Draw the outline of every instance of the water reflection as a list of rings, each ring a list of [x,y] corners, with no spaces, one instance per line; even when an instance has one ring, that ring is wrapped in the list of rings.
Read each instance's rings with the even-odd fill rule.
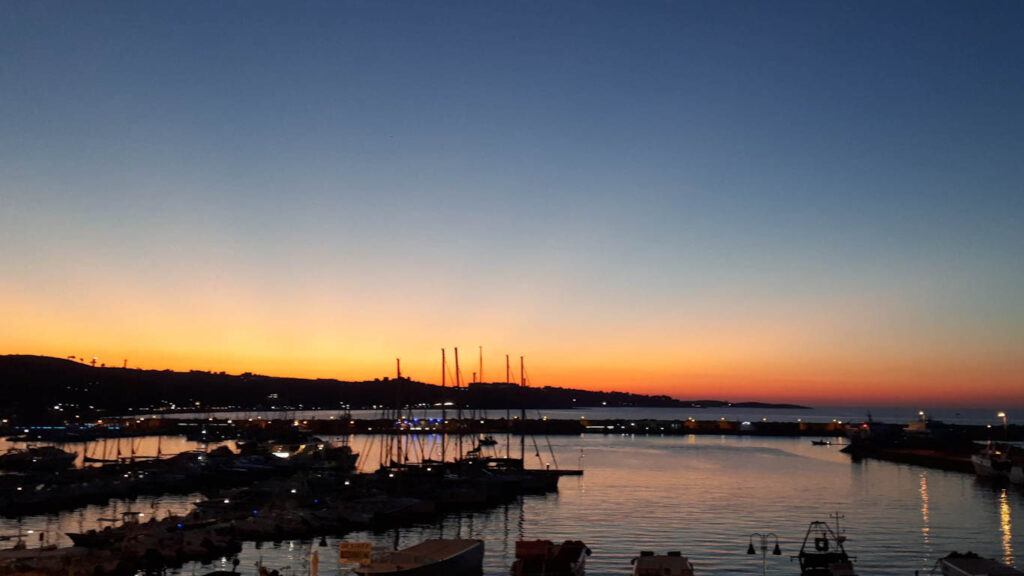
[[[923,471],[920,475],[921,514],[922,516],[922,527],[921,531],[924,544],[928,545],[930,542],[929,501],[927,478],[927,473]]]
[[[998,500],[999,505],[1001,538],[1003,557],[1003,562],[1009,565],[1013,565],[1014,559],[1011,526],[1010,506],[1008,501],[1007,490],[1003,488]]]
[[[446,516],[438,522],[379,532],[365,530],[344,534],[343,541],[368,541],[383,548],[406,547],[427,538],[460,536],[486,539],[485,575],[509,574],[516,539],[582,539],[595,552],[587,561],[589,573],[600,575],[629,574],[629,560],[641,550],[681,550],[697,562],[701,574],[760,575],[762,566],[745,554],[748,534],[764,526],[779,535],[785,553],[804,536],[809,521],[824,519],[832,509],[847,513],[842,525],[848,532],[847,550],[857,557],[857,572],[882,576],[907,576],[917,570],[926,575],[940,554],[969,550],[1008,562],[1015,560],[1013,550],[1024,548],[1024,532],[1011,533],[1011,508],[1020,509],[1024,495],[1013,487],[1002,493],[968,475],[874,461],[854,465],[834,447],[813,446],[807,439],[793,438],[589,435],[551,438],[559,463],[578,463],[585,448],[585,477],[563,480],[558,494],[526,496],[501,507]],[[128,509],[156,516],[187,512],[201,494],[122,500],[53,515],[0,520],[0,535],[33,529],[63,546],[71,545],[64,533],[104,527],[99,518],[113,518]],[[308,570],[313,541],[299,540],[259,545],[247,543],[240,557],[240,573],[253,573],[253,566],[260,561],[277,570],[289,565],[296,575]],[[366,455],[364,469],[376,469],[382,437],[360,436],[352,439],[353,449]],[[341,539],[329,536],[320,554],[320,575],[332,576],[344,574],[331,553]],[[151,454],[175,445],[188,450],[200,445],[166,437],[161,447],[152,439],[142,439],[134,448],[136,454]],[[206,567],[193,563],[170,574],[206,573],[215,569],[231,570],[230,558]],[[423,451],[436,452],[439,446],[424,436]],[[107,454],[117,454],[116,441],[109,442]],[[418,455],[418,439],[407,445]],[[102,445],[87,448],[103,456]]]

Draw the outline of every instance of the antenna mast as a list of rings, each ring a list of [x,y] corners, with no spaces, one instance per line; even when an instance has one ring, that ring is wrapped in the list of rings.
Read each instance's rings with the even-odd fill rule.
[[[526,421],[525,398],[521,395],[521,426],[523,427],[520,431],[520,459],[525,465],[525,431]],[[524,357],[520,356],[520,371],[521,387],[525,390],[526,384],[524,365]],[[521,389],[520,393],[524,394],[525,391]]]
[[[510,460],[510,433],[511,429],[510,406],[507,399],[506,402],[506,421],[505,423],[508,431],[506,437],[506,458]],[[510,366],[509,355],[506,353],[506,377],[505,381],[506,385],[510,383]]]
[[[461,431],[462,421],[462,410],[460,393],[461,391],[461,375],[459,365],[458,347],[454,348],[456,375],[455,373],[456,383],[457,423],[457,427],[459,427],[458,436],[458,443],[459,459],[463,459],[462,435]]]
[[[446,459],[446,436],[445,432],[447,423],[446,404],[444,390],[446,386],[446,360],[445,349],[442,347],[442,365],[441,369],[442,375],[441,384],[442,390],[441,403],[442,407],[441,428],[442,432],[441,437],[441,458],[442,464]]]

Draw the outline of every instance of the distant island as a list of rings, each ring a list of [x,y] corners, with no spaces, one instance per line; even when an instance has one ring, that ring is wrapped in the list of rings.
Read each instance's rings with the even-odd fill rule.
[[[274,377],[248,373],[237,375],[203,371],[183,372],[100,367],[60,358],[26,355],[0,355],[0,389],[4,398],[0,415],[23,422],[71,421],[100,415],[174,411],[364,409],[394,407],[397,400],[404,406],[427,407],[445,404],[482,409],[504,409],[508,407],[535,409],[562,409],[592,407],[773,408],[803,409],[807,407],[792,404],[734,403],[718,400],[680,400],[664,395],[645,395],[621,392],[602,392],[556,387],[525,387],[510,383],[471,383],[461,388],[443,387],[402,378],[383,378],[367,381]]]

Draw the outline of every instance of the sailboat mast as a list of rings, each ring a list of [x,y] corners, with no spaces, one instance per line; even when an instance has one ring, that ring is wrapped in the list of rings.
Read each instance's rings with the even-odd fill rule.
[[[403,459],[402,455],[403,449],[402,443],[404,438],[401,434],[401,384],[400,359],[396,359],[396,367],[397,371],[395,383],[395,411],[394,415],[396,424],[395,425],[396,440],[395,444],[396,450],[396,460],[398,464],[402,464]]]
[[[457,420],[457,427],[459,427],[458,436],[457,436],[459,459],[463,459],[463,452],[461,428],[462,424],[462,410],[460,394],[461,392],[461,376],[459,362],[458,348],[454,347],[455,363],[456,388]]]
[[[510,458],[510,433],[511,429],[510,406],[507,400],[506,402],[506,424],[507,428],[506,441],[506,458]],[[510,364],[509,355],[506,353],[506,377],[505,381],[506,385],[510,382]]]
[[[520,366],[521,394],[525,393],[526,382],[524,366],[524,357],[520,356]],[[522,428],[520,436],[520,458],[523,463],[525,463],[525,428]],[[521,426],[525,427],[526,423],[525,397],[521,395]]]
[[[446,459],[446,433],[445,433],[447,421],[445,399],[446,373],[446,363],[445,348],[441,348],[442,356],[442,377],[441,381],[442,391],[442,409],[441,428],[442,432],[441,437],[441,460],[443,463]]]

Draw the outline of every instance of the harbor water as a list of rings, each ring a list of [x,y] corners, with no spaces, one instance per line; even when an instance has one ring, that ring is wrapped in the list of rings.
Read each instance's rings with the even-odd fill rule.
[[[309,574],[312,551],[319,553],[319,574],[345,574],[336,557],[339,541],[369,541],[382,548],[406,547],[427,538],[480,538],[486,541],[485,575],[507,575],[517,539],[581,539],[594,551],[587,563],[587,574],[629,574],[631,558],[643,550],[678,550],[691,558],[700,574],[757,574],[762,570],[761,555],[746,555],[750,534],[770,532],[777,535],[783,556],[767,555],[768,574],[797,574],[799,565],[789,557],[797,554],[808,523],[840,512],[840,527],[848,535],[847,550],[855,559],[859,575],[904,576],[929,573],[938,558],[952,551],[971,551],[1015,565],[1024,545],[1024,533],[1013,522],[1024,513],[1024,490],[988,484],[971,475],[875,461],[853,462],[835,446],[813,446],[809,439],[732,436],[644,436],[591,434],[527,440],[527,466],[583,467],[584,476],[561,478],[558,494],[524,497],[506,506],[446,516],[441,522],[376,532],[355,532],[325,542],[303,540],[244,545],[238,570],[253,574],[257,561],[284,574]],[[1,520],[0,534],[46,531],[47,541],[69,545],[60,533],[98,527],[99,520],[129,509],[160,516],[186,511],[199,494],[121,501],[55,515]],[[363,453],[361,468],[367,471],[375,468],[380,437],[361,436],[352,438],[353,448]],[[172,574],[203,574],[214,569],[230,569],[230,559],[211,565],[187,565]],[[436,449],[436,439],[424,436],[413,441],[425,451]],[[154,438],[145,438],[139,452],[155,451]]]

